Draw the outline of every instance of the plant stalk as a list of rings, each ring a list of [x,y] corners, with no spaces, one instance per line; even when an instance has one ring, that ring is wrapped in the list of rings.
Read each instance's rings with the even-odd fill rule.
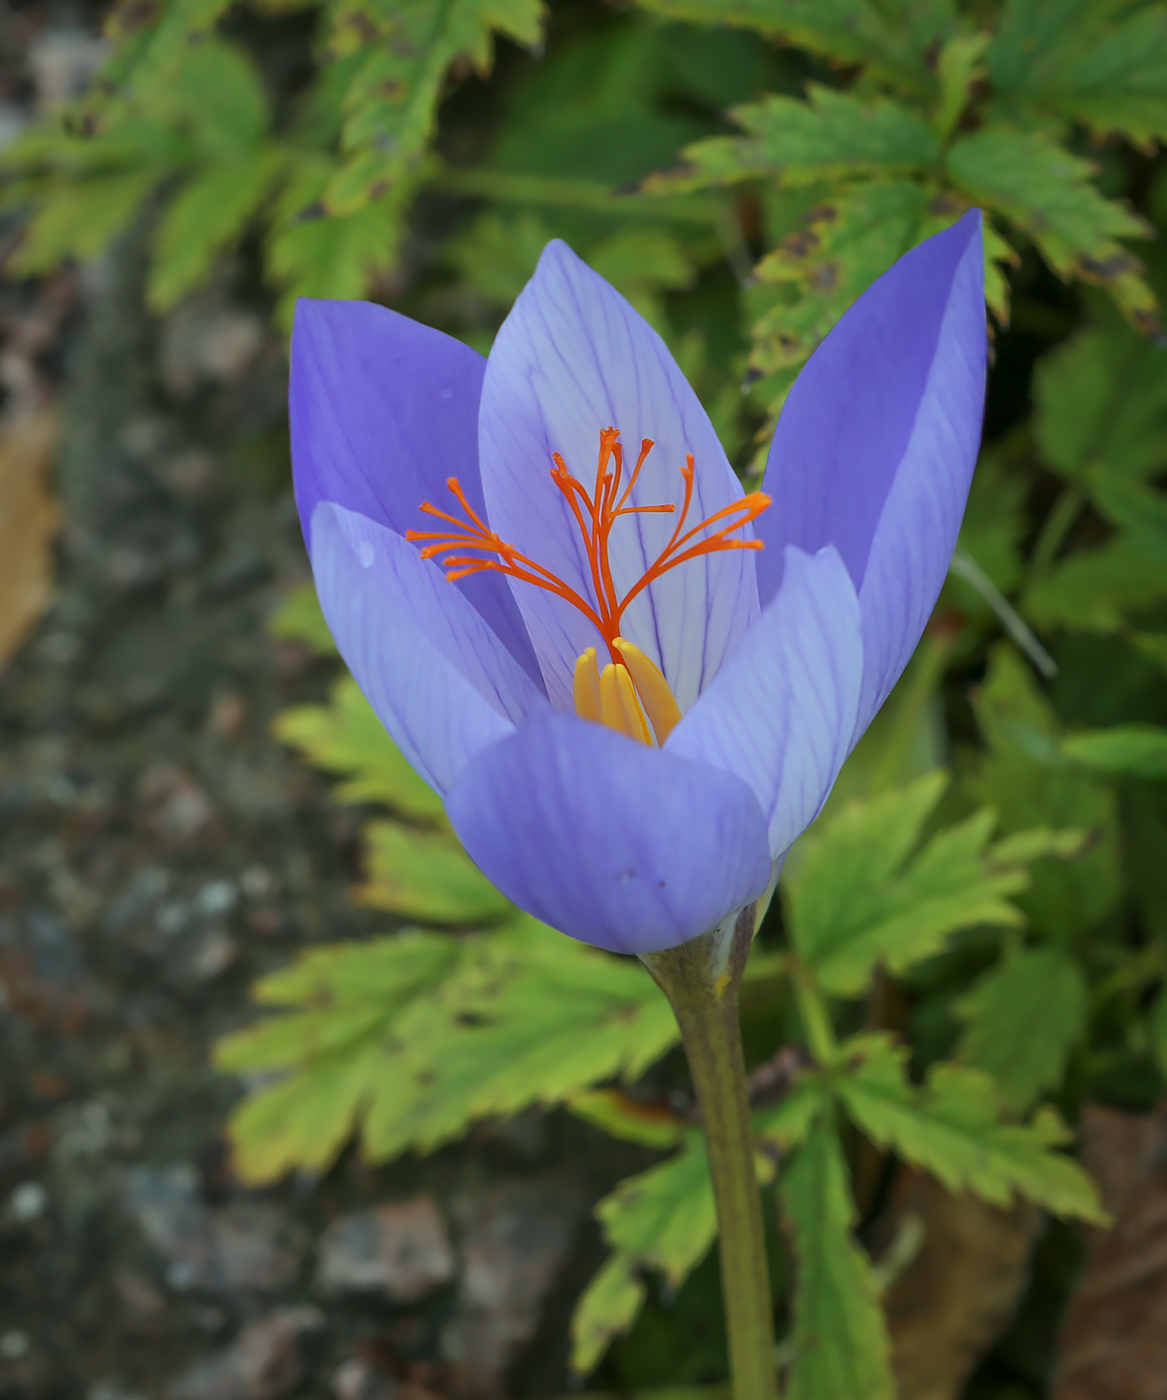
[[[738,989],[754,931],[755,909],[751,904],[731,923],[671,950],[644,956],[645,965],[670,1000],[679,1025],[701,1111],[719,1226],[719,1248],[734,1400],[779,1400],[771,1291],[766,1258],[761,1202],[755,1167],[738,1008]]]

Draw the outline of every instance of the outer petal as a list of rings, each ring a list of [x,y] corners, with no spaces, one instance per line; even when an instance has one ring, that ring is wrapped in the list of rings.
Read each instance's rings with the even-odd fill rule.
[[[371,302],[300,299],[297,305],[291,352],[290,411],[296,497],[307,538],[317,502],[333,501],[401,533],[426,526],[418,507],[426,498],[442,506],[448,504],[447,478],[457,475],[476,510],[483,507],[477,450],[477,421],[485,361],[477,352],[450,337]],[[510,591],[501,575],[486,573],[460,581],[458,586],[534,679],[541,680],[529,639]]]
[[[863,674],[863,651],[858,600],[851,580],[837,552],[829,546],[813,557],[788,546],[782,585],[734,655],[670,736],[665,751],[717,766],[738,776],[752,788],[766,818],[771,853],[778,858],[816,816],[851,747]]]
[[[695,458],[696,487],[689,526],[742,496],[742,491],[701,405],[659,336],[615,290],[557,240],[548,245],[533,277],[500,330],[488,361],[480,418],[480,448],[484,489],[492,528],[589,598],[595,597],[578,528],[549,475],[553,452],[559,452],[575,475],[592,490],[601,428],[618,427],[629,467],[645,437],[655,442],[630,504],[679,504],[684,489],[680,471],[688,452]],[[752,551],[733,551],[699,558],[668,573],[629,606],[622,631],[661,666],[682,708],[689,707],[758,613]],[[514,588],[554,703],[569,704],[572,664],[583,648],[596,644],[596,631],[575,609],[545,591],[516,582]],[[614,580],[621,595],[640,578],[673,534],[675,515],[626,516],[615,524],[610,541]]]
[[[980,438],[984,392],[986,343],[980,213],[973,209],[955,225],[908,252],[857,301],[814,354],[792,389],[775,434],[763,486],[775,503],[758,521],[758,534],[767,542],[756,567],[763,604],[777,590],[787,543],[812,552],[833,543],[859,590],[866,667],[855,737],[865,728],[908,661],[939,593],[955,545]]]
[[[437,791],[445,796],[476,752],[513,731],[514,725],[547,706],[546,698],[463,596],[446,581],[439,570],[390,529],[333,503],[319,503],[312,520],[312,560],[321,606],[341,652],[359,686],[408,760]]]
[[[480,753],[447,798],[447,811],[470,856],[499,888],[524,909],[576,939],[619,953],[647,953],[677,945],[713,926],[765,890],[771,873],[764,823],[752,792],[730,774],[644,747],[620,734],[574,716],[553,713],[530,722],[501,743]]]

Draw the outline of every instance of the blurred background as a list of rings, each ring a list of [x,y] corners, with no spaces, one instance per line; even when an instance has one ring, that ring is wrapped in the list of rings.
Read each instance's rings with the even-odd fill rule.
[[[260,0],[124,0],[124,4],[6,3],[0,10],[0,1389],[2,1400],[486,1400],[590,1392],[723,1396],[726,1365],[699,1134],[667,1011],[638,969],[532,927],[481,879],[344,674],[315,605],[291,491],[286,413],[287,333],[296,296],[370,297],[486,350],[549,237],[563,237],[657,326],[691,378],[744,479],[756,481],[775,418],[801,364],[854,298],[903,252],[977,203],[986,210],[992,355],[985,446],[952,576],[911,668],[788,867],[789,882],[764,923],[743,1006],[789,1392],[800,1400],[1152,1400],[1167,1371],[1167,351],[1159,319],[1167,212],[1167,6],[1135,0]],[[893,1076],[830,1131],[841,1174],[813,1201],[787,1175],[806,1134],[791,1108],[815,1067],[791,984],[790,948],[815,967],[835,1031]],[[846,966],[821,951],[875,931],[871,954]],[[1061,1143],[1090,1170],[1114,1231],[1068,1166]],[[824,893],[842,882],[850,903],[831,925]]]

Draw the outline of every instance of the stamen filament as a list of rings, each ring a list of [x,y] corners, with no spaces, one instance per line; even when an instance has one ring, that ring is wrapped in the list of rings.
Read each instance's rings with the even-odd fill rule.
[[[473,509],[456,477],[446,482],[467,517],[461,520],[426,501],[420,510],[444,523],[446,528],[433,531],[406,531],[406,539],[423,543],[422,558],[441,556],[448,580],[456,581],[490,569],[553,593],[581,612],[603,637],[613,666],[624,671],[626,662],[620,648],[621,621],[628,606],[639,594],[671,569],[700,556],[736,549],[761,549],[762,541],[727,538],[750,523],[770,504],[769,496],[753,492],[685,530],[694,492],[694,458],[689,454],[683,467],[684,493],[676,524],[668,542],[638,581],[621,597],[614,582],[608,541],[616,520],[626,514],[677,513],[675,504],[627,505],[654,441],[644,438],[635,464],[624,483],[624,459],[617,428],[601,429],[594,490],[590,493],[570,471],[560,453],[553,453],[552,478],[571,511],[582,536],[594,595],[594,604],[551,571],[500,538]],[[655,693],[655,682],[647,679],[643,688],[638,677],[632,693]],[[647,656],[637,653],[659,678],[668,694],[667,682]],[[660,711],[666,731],[676,723]]]

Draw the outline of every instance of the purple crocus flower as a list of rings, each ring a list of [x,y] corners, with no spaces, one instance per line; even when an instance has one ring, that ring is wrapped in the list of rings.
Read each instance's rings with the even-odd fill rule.
[[[903,670],[933,608],[955,544],[980,437],[986,350],[980,214],[976,210],[907,254],[860,298],[815,352],[792,389],[774,436],[762,493],[745,496],[704,411],[660,338],[629,304],[560,242],[550,243],[485,359],[455,340],[375,304],[302,300],[292,345],[291,414],[296,493],[322,608],[349,669],[403,753],[440,795],[468,854],[513,902],[573,937],[616,952],[645,954],[675,946],[715,926],[764,892],[778,861],[819,810],[844,760]]]

